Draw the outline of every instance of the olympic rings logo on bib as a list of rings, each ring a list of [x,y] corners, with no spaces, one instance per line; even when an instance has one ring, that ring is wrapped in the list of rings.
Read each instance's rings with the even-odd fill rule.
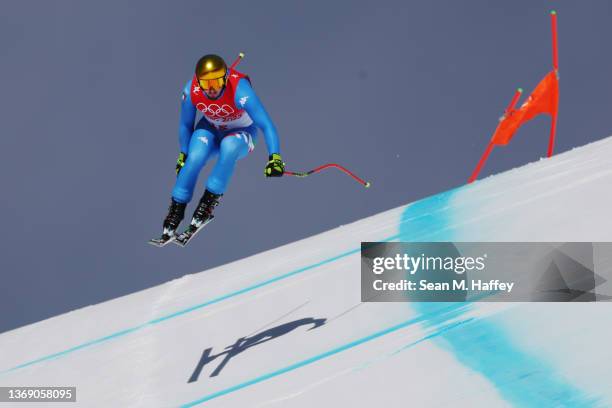
[[[236,112],[232,107],[226,104],[221,105],[215,104],[211,104],[207,105],[200,102],[195,107],[208,117],[212,119],[222,119],[227,118],[233,116],[241,116],[239,115],[232,115]]]

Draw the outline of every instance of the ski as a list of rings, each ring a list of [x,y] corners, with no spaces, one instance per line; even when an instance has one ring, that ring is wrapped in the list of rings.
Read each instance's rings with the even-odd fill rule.
[[[178,235],[172,242],[184,248],[187,244],[197,233],[214,219],[214,216],[211,216],[210,218],[201,224],[202,225],[197,226],[190,224],[185,231]]]
[[[172,236],[165,234],[164,234],[159,238],[150,239],[148,242],[150,244],[157,247],[163,247],[174,240],[177,237],[173,235]]]

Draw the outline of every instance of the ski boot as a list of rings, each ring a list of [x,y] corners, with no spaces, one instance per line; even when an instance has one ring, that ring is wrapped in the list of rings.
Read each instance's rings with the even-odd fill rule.
[[[214,217],[213,212],[214,208],[219,204],[219,200],[222,194],[215,194],[206,189],[194,213],[190,224],[184,232],[177,236],[173,243],[184,247],[189,241],[193,237],[206,225],[212,221]]]
[[[187,204],[178,202],[172,199],[168,210],[168,214],[165,219],[163,225],[163,231],[162,236],[158,239],[151,239],[149,243],[158,247],[162,247],[176,238],[176,230],[183,219]]]

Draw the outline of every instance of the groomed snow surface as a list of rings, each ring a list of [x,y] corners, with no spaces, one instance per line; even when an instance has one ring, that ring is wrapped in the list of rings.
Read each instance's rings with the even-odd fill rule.
[[[169,407],[198,405],[216,407],[505,407],[612,407],[612,308],[610,303],[360,303],[360,241],[612,241],[612,137],[592,144],[465,186],[257,255],[94,306],[87,307],[0,335],[0,386],[77,386],[77,403],[63,404],[69,407]],[[20,403],[20,407],[45,405]]]

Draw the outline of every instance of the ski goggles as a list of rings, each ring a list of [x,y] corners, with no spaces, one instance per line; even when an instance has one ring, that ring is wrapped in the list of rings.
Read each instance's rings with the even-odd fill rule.
[[[201,89],[206,90],[211,89],[211,88],[217,91],[219,91],[224,87],[226,82],[225,77],[226,76],[224,76],[216,78],[210,79],[198,78],[198,82],[200,86]]]

